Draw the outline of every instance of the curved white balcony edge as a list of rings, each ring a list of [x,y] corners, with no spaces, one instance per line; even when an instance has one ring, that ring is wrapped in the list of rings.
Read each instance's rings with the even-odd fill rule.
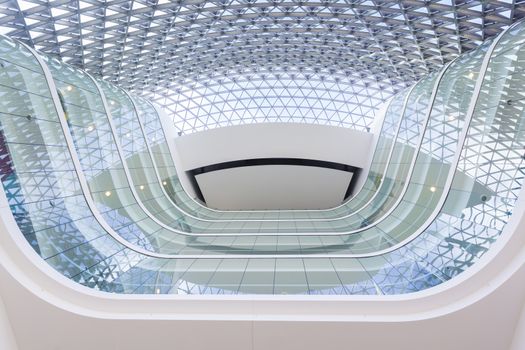
[[[387,296],[274,296],[121,295],[99,292],[77,284],[56,272],[35,253],[21,234],[7,207],[0,208],[0,291],[19,340],[21,331],[49,332],[49,327],[68,325],[65,339],[58,339],[60,345],[72,342],[75,334],[79,340],[85,332],[84,323],[96,323],[95,329],[107,327],[102,337],[111,337],[111,327],[124,327],[117,321],[127,320],[144,327],[146,334],[163,329],[168,333],[160,337],[167,340],[172,335],[190,331],[198,342],[212,342],[212,337],[202,337],[200,332],[206,329],[215,334],[221,329],[227,334],[248,332],[253,343],[258,332],[291,330],[290,334],[282,335],[288,340],[293,335],[302,337],[302,347],[320,343],[316,336],[351,336],[356,343],[373,349],[383,343],[391,349],[411,344],[416,348],[422,344],[417,339],[435,332],[434,344],[425,344],[425,348],[433,350],[435,344],[449,348],[505,349],[509,347],[514,326],[520,314],[525,292],[525,235],[520,234],[525,226],[525,198],[522,194],[511,219],[498,241],[473,267],[449,281],[435,287],[412,294]],[[198,321],[192,333],[186,325],[176,330],[168,321]],[[232,343],[230,349],[247,349],[243,334],[238,343]],[[16,326],[21,316],[25,325],[23,330]],[[53,315],[54,325],[47,324],[48,315]],[[332,330],[327,330],[326,326],[335,322],[337,326]],[[141,334],[134,334],[125,343],[137,339]],[[494,337],[494,331],[506,333],[501,337]],[[393,345],[385,340],[395,336],[396,340]],[[230,321],[220,327],[216,322]],[[386,331],[386,336],[372,334]],[[501,348],[503,339],[510,342]],[[54,341],[47,334],[49,345]],[[263,349],[267,346],[282,347],[265,343]],[[304,332],[314,326],[319,328]]]

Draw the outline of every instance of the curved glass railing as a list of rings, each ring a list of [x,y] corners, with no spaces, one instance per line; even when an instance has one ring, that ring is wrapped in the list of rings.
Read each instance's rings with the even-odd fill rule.
[[[407,112],[408,116],[401,119],[404,121],[403,127],[398,129],[405,135],[411,137],[398,137],[395,151],[391,152],[392,159],[389,159],[388,169],[384,179],[377,190],[377,182],[374,186],[376,190],[369,189],[368,193],[375,193],[373,198],[375,202],[368,206],[361,207],[360,210],[344,217],[348,221],[348,216],[353,216],[352,224],[346,226],[346,230],[350,230],[369,225],[386,213],[388,213],[391,208],[397,201],[400,191],[406,189],[404,178],[411,169],[412,165],[407,160],[405,153],[409,152],[414,153],[413,150],[420,145],[415,142],[411,143],[410,138],[414,140],[418,135],[419,128],[417,123],[411,122],[410,117],[411,113]],[[422,84],[418,84],[411,95],[413,97],[409,102],[410,109],[414,109],[414,106],[419,107],[418,101],[424,100],[428,106],[429,99],[420,92],[431,92]],[[145,139],[156,140],[163,140],[162,131],[153,127],[149,127],[150,132]],[[155,159],[170,158],[165,156],[169,153],[165,151],[156,156],[152,156],[152,163],[160,163]],[[155,115],[155,113],[138,113],[139,115],[146,116],[145,120],[157,120],[156,126],[161,126],[158,117],[147,118],[148,115]],[[289,226],[295,226],[298,231],[311,231],[310,227],[303,225],[297,228],[297,220]],[[157,180],[165,187],[168,182],[166,177]],[[279,227],[285,226],[281,220],[279,224],[274,230],[279,232]],[[356,203],[356,198],[349,203]],[[167,150],[164,138],[163,144]],[[160,168],[165,169],[165,163]],[[358,212],[363,209],[363,214]],[[399,161],[395,162],[396,156]],[[374,177],[369,175],[369,179]],[[367,201],[371,199],[365,197]],[[370,174],[374,174],[373,170]],[[367,191],[362,191],[361,194]],[[423,110],[427,108],[420,108]]]
[[[137,236],[142,238],[145,235],[149,236],[152,232],[158,235],[159,227],[156,227],[149,221],[142,216],[132,215],[137,207],[136,202],[133,209],[127,212],[126,216],[129,220],[125,220],[125,226],[122,221],[115,221],[115,210],[110,211],[111,214],[108,218],[106,210],[101,212],[106,215],[106,221],[117,224],[115,230],[125,237],[129,237],[130,227],[133,227],[137,222],[137,226],[143,223],[143,221],[147,221],[148,225],[141,225],[150,228],[149,232],[142,232],[142,235]],[[121,188],[112,188],[108,189],[107,187],[93,194],[97,202],[101,202],[103,209],[107,209],[108,205],[117,200],[113,198],[119,198],[118,191],[126,193],[125,198],[133,198],[128,187],[129,184],[120,185]],[[298,243],[285,245],[281,243],[281,247],[287,247],[287,252],[301,251],[305,252],[310,251],[316,252],[319,251],[316,245],[312,246],[304,242],[296,242]],[[276,248],[278,244],[278,240],[274,239],[273,240],[258,244],[254,246],[253,250],[268,252],[276,252]],[[355,236],[346,241],[337,241],[336,243],[339,250],[341,247],[341,243],[351,244],[352,248],[351,252],[358,252],[356,246],[363,245],[363,242],[367,242],[366,240],[362,240],[359,236]],[[169,243],[169,248],[168,252],[171,253],[177,252],[181,245],[170,236]],[[224,239],[217,239],[215,240],[219,250],[224,250],[225,246],[232,250],[238,245],[220,243],[217,241],[224,241]],[[96,123],[91,125],[91,131],[89,125],[87,128],[88,132],[92,132],[91,137],[92,141],[97,138],[93,135],[97,135],[99,129],[103,130],[99,127],[95,128]],[[68,97],[76,91],[81,91],[78,89],[71,90],[66,95],[62,95],[62,99],[65,100],[64,96],[68,96]],[[89,169],[96,168],[96,164],[89,163],[84,167]],[[108,149],[108,154],[115,153],[115,148],[113,147]],[[128,115],[131,114],[131,107],[127,106]],[[240,252],[246,252],[246,248],[241,248]],[[120,210],[122,210],[122,205],[115,206]],[[82,141],[76,140],[77,147]],[[102,114],[94,114],[94,116],[102,117]],[[112,99],[110,104],[116,104],[116,102]],[[110,199],[111,193],[115,193],[114,197]],[[174,242],[176,242],[176,251],[173,247]],[[287,238],[280,237],[281,242]],[[142,167],[134,167],[141,170],[142,172]],[[94,129],[97,129],[97,133],[93,133]],[[97,148],[104,148],[100,144]],[[105,181],[105,186],[107,186],[109,182]],[[131,148],[135,151],[140,148]],[[207,241],[207,246],[214,247],[210,245]],[[122,169],[121,165],[117,171]],[[83,118],[84,121],[90,119]],[[370,249],[369,244],[366,249]],[[326,251],[326,246],[322,248]],[[99,101],[98,106],[102,105]],[[66,90],[71,87],[69,85]],[[91,87],[92,91],[95,87]],[[138,129],[133,127],[130,129]],[[72,136],[76,136],[74,132]],[[107,202],[103,202],[105,198]],[[160,251],[166,252],[166,250],[162,250]],[[153,225],[153,230],[150,229]],[[129,119],[126,123],[130,122]],[[130,123],[129,125],[134,125]],[[164,239],[163,242],[167,239]],[[124,230],[124,232],[120,231]],[[244,246],[244,242],[242,246]]]
[[[120,187],[122,188],[111,188],[106,187],[97,193],[92,193],[97,203],[101,202],[102,208],[98,207],[106,217],[105,218],[121,236],[129,237],[130,227],[135,225],[144,232],[138,237],[155,235],[157,243],[160,240],[162,248],[155,248],[155,251],[159,251],[167,253],[173,253],[180,252],[181,246],[180,237],[174,238],[172,234],[168,240],[167,238],[170,232],[159,232],[163,229],[147,218],[134,212],[140,209],[134,201],[125,206],[117,199],[123,195],[127,198],[140,197],[140,194],[146,194],[149,192],[149,186],[143,182],[138,182],[142,184],[135,186],[135,191],[139,193],[138,196],[131,192],[128,183]],[[122,130],[121,136],[129,140],[125,147],[129,149],[129,159],[135,159],[130,165],[130,172],[135,172],[135,178],[147,179],[148,177],[152,177],[151,166],[144,166],[144,164],[132,157],[137,155],[138,151],[144,148],[143,144],[138,146],[132,142],[134,138],[127,136],[135,130],[139,130],[131,121],[121,117],[113,119],[119,120],[123,120],[116,128]],[[246,253],[245,246],[247,242],[243,242],[242,248],[238,248],[238,243],[231,245],[231,238],[225,239],[221,237],[215,239],[213,244],[207,243],[206,248],[209,250],[220,251],[234,251],[237,253]],[[111,216],[107,218],[107,209],[111,202],[118,202],[117,209],[126,212],[126,215],[129,219],[124,227],[120,221],[115,222],[114,208],[111,212]],[[114,115],[132,115],[130,106],[122,103],[115,99],[110,99],[109,105],[114,106],[112,111]],[[270,253],[275,252],[278,244],[276,239],[271,242],[266,242],[258,244],[254,244],[252,250],[259,252]],[[288,244],[288,252],[296,252],[300,249],[305,252],[318,250],[316,246],[311,247],[303,242],[301,245],[297,242],[294,248]],[[96,134],[100,132],[95,130],[101,128],[97,126],[100,122],[95,123],[89,120],[91,127],[81,129],[90,132],[92,142],[96,138]],[[66,94],[61,95],[63,100],[67,101],[68,97],[82,90],[68,86],[64,88],[71,90]],[[84,168],[91,169],[97,166],[91,163],[93,157],[83,157],[86,159],[81,159],[84,164]],[[76,134],[74,131],[72,135],[75,141],[76,148],[83,147],[87,147],[87,145],[82,146],[82,139],[75,138]],[[143,195],[141,199],[143,203],[151,203],[151,199]],[[95,148],[104,150],[105,146],[101,143]],[[115,147],[110,147],[107,152],[115,152]],[[192,247],[201,243],[202,242],[193,242]],[[105,187],[112,182],[104,181]],[[121,171],[123,166],[119,165],[117,171]],[[356,244],[351,239],[354,251]],[[93,114],[99,117],[104,118],[101,114]],[[85,121],[90,118],[81,117]],[[280,237],[281,242],[286,238]],[[120,97],[125,99],[125,95]],[[144,173],[149,170],[149,174]],[[128,206],[131,210],[126,210]],[[58,71],[54,74],[60,74]],[[121,176],[117,179],[120,180]]]
[[[175,253],[184,248],[185,237],[168,236],[171,232],[160,232],[163,228],[148,218],[134,199],[137,195],[131,190],[131,186],[126,180],[124,166],[115,155],[118,151],[111,133],[111,129],[105,114],[101,112],[105,107],[101,97],[96,94],[97,87],[83,72],[53,60],[48,60],[48,65],[54,76],[58,88],[62,106],[66,113],[69,127],[77,150],[82,168],[90,185],[90,191],[98,210],[113,229],[125,239],[144,248],[156,251]],[[225,251],[225,246],[245,252],[246,248],[240,248],[238,242],[232,246],[230,237],[225,244],[223,238],[216,240],[215,244],[204,246],[210,250]],[[131,122],[122,118],[125,122],[118,127],[122,130],[121,135],[129,140],[134,139],[128,136],[131,130],[138,130]],[[131,142],[124,145],[128,150],[130,160],[143,148]],[[145,179],[142,163],[129,163],[131,171],[137,171]],[[276,241],[270,246],[269,241],[260,246],[270,252],[275,251]],[[135,185],[135,192],[147,193],[146,185]],[[113,110],[115,114],[130,113],[129,105],[122,110]],[[120,109],[124,108],[114,100],[109,100],[110,105]],[[151,199],[142,197],[143,203],[148,203]],[[204,245],[198,242],[192,242],[191,246]],[[131,126],[127,130],[125,125]]]
[[[370,201],[376,194],[377,187],[381,184],[386,171],[399,128],[400,123],[406,103],[406,96],[408,90],[395,96],[386,112],[385,116],[368,174],[360,191],[340,206],[325,210],[277,210],[255,211],[219,211],[204,206],[189,196],[180,183],[170,150],[156,109],[147,100],[134,96],[138,113],[139,121],[143,126],[143,134],[159,175],[159,180],[162,184],[170,199],[184,212],[199,218],[212,220],[323,220],[338,219],[356,211]]]
[[[125,152],[124,156],[131,170],[131,180],[135,185],[141,202],[145,204],[153,215],[159,218],[169,225],[169,223],[164,216],[177,211],[167,197],[162,188],[162,183],[158,181],[151,156],[147,148],[146,141],[137,125],[137,114],[133,113],[133,105],[130,99],[123,92],[113,88],[108,83],[101,82],[104,94],[110,101],[111,117],[116,127],[118,135],[122,141],[123,149],[134,142],[133,152]],[[287,225],[284,221],[262,223],[256,222],[222,221],[221,223],[203,222],[196,218],[187,216],[183,219],[191,232],[235,232],[241,229],[245,232],[316,232],[320,230],[309,222],[302,223],[292,222]],[[130,113],[121,113],[122,109]],[[381,164],[377,167],[387,167]],[[398,99],[403,101],[403,96]],[[126,134],[131,136],[126,138]],[[138,152],[141,152],[139,157]]]
[[[187,226],[190,231],[199,231],[210,232],[209,223],[199,227],[192,223],[188,223],[188,219],[176,213],[163,196],[162,188],[155,180],[155,175],[149,153],[144,153],[144,141],[136,142],[139,138],[132,136],[140,131],[134,119],[133,107],[124,93],[106,83],[101,81],[100,84],[106,91],[105,95],[115,98],[109,98],[109,108],[116,124],[117,133],[123,141],[121,152],[127,160],[129,171],[123,171],[125,165],[119,164],[116,169],[112,167],[110,173],[100,172],[97,184],[103,183],[105,188],[97,188],[93,194],[96,202],[100,204],[99,209],[109,222],[115,222],[115,210],[125,211],[129,221],[140,223],[147,229],[146,235],[153,233],[158,235],[162,227],[145,217],[136,201],[130,200],[138,197],[140,203],[147,207],[146,212],[153,213],[153,217],[160,218],[166,224],[183,231]],[[94,143],[101,132],[105,135],[108,131],[108,126],[98,126],[102,124],[108,124],[105,116],[99,113],[94,113],[91,118],[82,117],[81,123],[88,124],[81,126],[82,132],[72,133],[84,169],[98,169],[100,159],[107,159],[104,155],[93,157],[83,149],[96,149],[97,153],[103,151],[109,155],[117,153],[117,147],[113,142],[108,149],[107,144],[111,142],[111,138],[104,137],[95,148],[83,142],[84,138],[77,140],[76,135],[81,135],[87,131],[90,135],[90,142]],[[72,95],[84,93],[88,88],[92,92],[96,88],[93,83],[80,90],[71,79],[61,77],[64,81],[61,95],[63,102],[67,103],[69,98],[80,99]],[[65,72],[71,74],[72,68],[59,70],[60,63],[55,62],[51,67],[54,76],[60,77]],[[134,193],[129,183],[121,184],[117,189],[112,184],[121,183],[124,174],[135,180]],[[120,233],[123,229],[127,232],[132,224],[122,226],[122,222],[116,222],[115,231]],[[228,230],[238,230],[246,224],[242,223],[235,227],[229,227]],[[127,204],[123,205],[120,197],[129,198]],[[63,106],[67,110],[79,105],[73,102],[73,106]],[[117,177],[113,181],[105,181],[109,177]],[[273,229],[278,232],[280,228],[276,224]],[[110,203],[115,207],[108,212]],[[104,104],[100,101],[96,102],[99,107]],[[80,116],[80,112],[74,114]],[[403,95],[399,100],[404,99]],[[100,120],[90,120],[95,118]]]
[[[143,130],[152,130],[151,122],[145,123],[147,127],[142,125],[138,116],[154,115],[153,118],[145,118],[154,121],[153,127],[160,127],[160,122],[153,107],[143,100],[135,99],[134,105],[121,92],[109,90],[107,94],[120,96],[120,104],[136,107],[137,113],[123,114],[127,119],[121,124],[126,125],[138,125],[142,128],[133,131],[128,130],[119,134],[122,144],[129,143],[136,138],[138,144],[144,146],[144,155],[137,160],[151,158],[141,167],[151,169],[151,173],[144,179],[150,182],[141,185],[153,188],[161,188],[155,199],[164,203],[166,209],[175,206],[177,210],[187,217],[207,221],[228,221],[231,225],[233,221],[278,221],[282,224],[265,224],[266,228],[276,231],[280,231],[279,226],[283,226],[282,221],[295,217],[294,221],[301,220],[329,219],[333,218],[338,219],[338,214],[327,211],[266,211],[262,214],[256,211],[218,213],[197,205],[188,207],[191,203],[196,204],[187,196],[178,192],[183,191],[180,183],[173,185],[174,176],[176,172],[162,131],[146,134]],[[382,137],[375,151],[369,176],[364,188],[357,197],[352,199],[353,206],[346,205],[345,209],[341,209],[341,213],[354,211],[368,201],[376,192],[377,183],[384,175],[388,159],[391,154],[398,127],[402,114],[400,110],[404,108],[404,95],[400,94],[394,100],[387,113],[381,133]],[[117,124],[122,118],[121,113],[116,113],[114,119]],[[166,192],[172,192],[176,186],[178,195],[170,197]],[[151,140],[163,140],[160,144],[154,142],[152,147]],[[137,182],[145,182],[140,177]],[[154,169],[150,167],[151,163],[155,165]],[[180,200],[180,196],[186,199]]]
[[[89,126],[74,121],[72,103],[62,91],[58,94],[51,75],[29,50],[17,43],[6,39],[0,39],[0,122],[1,180],[12,213],[20,231],[39,255],[59,272],[83,285],[105,291],[121,293],[177,293],[210,294],[234,293],[291,294],[397,294],[418,291],[447,281],[477,262],[499,238],[512,215],[523,180],[523,152],[525,141],[523,116],[525,100],[520,91],[525,77],[525,25],[519,24],[506,31],[497,40],[461,57],[449,67],[437,90],[410,182],[400,203],[381,221],[361,232],[359,238],[366,242],[366,249],[351,252],[349,239],[359,235],[330,236],[222,237],[187,237],[178,241],[181,255],[161,255],[155,250],[163,246],[159,238],[174,238],[136,232],[128,238],[142,244],[132,244],[114,231],[99,214],[103,208],[93,203],[89,181],[99,176],[95,169],[91,175],[82,169],[80,144],[73,144],[83,137],[89,145]],[[253,246],[274,248],[274,254],[268,256],[253,254]],[[109,167],[120,162],[116,157],[108,159],[104,166]],[[90,114],[96,115],[96,103],[89,104]],[[293,256],[279,255],[290,251],[301,253]],[[129,217],[123,211],[115,210],[125,220]],[[304,254],[308,247],[320,254]],[[97,137],[113,134],[107,129]],[[235,248],[246,253],[236,257]],[[420,208],[422,197],[428,206]],[[66,106],[67,118],[63,113],[62,106]],[[212,250],[214,255],[202,255]]]
[[[354,215],[353,226],[348,226],[348,230],[355,229],[372,223],[396,203],[403,186],[412,166],[409,160],[413,158],[414,150],[419,144],[416,140],[420,138],[423,121],[430,99],[432,88],[428,88],[429,84],[433,84],[435,77],[430,76],[417,85],[411,93],[408,103],[403,94],[397,95],[392,102],[391,106],[387,111],[383,136],[395,137],[395,150],[390,150],[391,146],[381,147],[389,137],[379,139],[379,144],[374,159],[368,178],[363,190],[354,198],[339,209],[339,216],[345,212],[352,212],[336,219],[345,219]],[[148,110],[147,105],[137,114],[145,120],[144,125],[146,143],[155,144],[149,148],[154,162],[163,174],[159,176],[159,182],[171,189],[173,199],[178,197],[173,192],[173,187],[168,180],[176,172],[163,134],[158,116],[150,105]],[[394,125],[390,120],[389,116],[397,113],[404,115],[401,119],[403,124],[396,127],[398,132],[393,133]],[[266,218],[279,218],[282,226],[283,218],[287,219],[287,214],[266,213]],[[295,217],[312,217],[320,212],[294,212]],[[369,215],[356,215],[360,210],[365,209],[372,199],[375,200],[368,209]],[[328,219],[333,214],[337,214],[337,210],[333,210],[332,213],[324,212],[323,216]],[[381,168],[388,169],[381,179],[379,173]],[[310,230],[303,225],[297,230]],[[149,105],[146,101],[136,104]],[[394,135],[388,135],[389,128]],[[405,137],[396,137],[401,133]],[[179,185],[178,191],[183,191]],[[156,147],[156,151],[150,150]],[[403,113],[406,107],[407,112]]]
[[[105,109],[102,97],[95,97],[97,88],[93,82],[89,83],[89,77],[77,70],[77,76],[73,77],[75,70],[56,61],[50,61],[49,65],[60,91],[61,100],[69,118],[72,134],[84,171],[90,174],[89,182],[93,184],[90,189],[99,210],[107,221],[121,236],[129,238],[130,231],[142,230],[144,235],[159,235],[163,223],[181,231],[221,232],[221,228],[212,231],[210,222],[200,226],[188,222],[187,218],[177,214],[163,195],[162,187],[155,181],[155,175],[149,153],[144,153],[144,141],[138,143],[133,135],[140,131],[134,119],[133,107],[124,93],[101,81],[100,85],[105,86],[107,96],[117,96],[109,100],[109,108],[115,117],[111,118],[117,122],[117,134],[123,139],[121,152],[128,163],[128,169],[116,159],[111,165],[101,165],[102,160],[112,159],[118,151],[118,147],[110,135],[111,129],[105,114],[100,112]],[[161,225],[144,215],[144,212],[161,219]],[[124,177],[134,178],[136,186],[131,186]],[[228,230],[239,230],[245,223],[241,223],[236,227],[229,227]],[[118,219],[117,211],[125,216],[127,220]],[[277,225],[273,225],[275,231],[283,230]],[[91,179],[94,170],[98,179]],[[143,228],[133,227],[135,223]],[[102,171],[106,167],[110,172]],[[91,112],[91,116],[84,115]],[[146,209],[140,207],[142,203]],[[96,106],[90,109],[90,105]]]
[[[125,140],[123,144],[130,148],[130,153],[127,158],[131,160],[133,156],[136,155],[136,151],[145,149],[144,140],[140,140],[139,146],[133,146],[133,140],[138,139],[132,136],[130,137],[127,135],[133,135],[138,129],[133,119],[133,109],[129,101],[126,101],[126,96],[120,91],[120,97],[117,96],[110,100],[110,106],[114,106],[111,114],[116,116],[112,118],[118,123],[116,130],[121,130],[120,134],[120,138]],[[155,197],[143,197],[150,193],[149,188],[157,185],[157,198],[162,196],[162,192],[159,185],[155,180],[156,176],[152,167],[152,163],[151,159],[147,159],[147,154],[144,153],[144,157],[135,157],[133,161],[138,163],[138,165],[131,164],[132,172],[136,172],[135,176],[136,188],[139,195],[143,195],[142,202],[147,204],[152,202]],[[363,222],[368,218],[361,216],[351,222],[353,224],[349,226],[348,222],[338,223],[331,222],[329,227],[316,222],[316,225],[300,223],[304,226],[302,226],[298,223],[293,223],[293,230],[279,227],[275,228],[271,227],[269,223],[265,223],[266,227],[265,230],[259,228],[257,232],[267,232],[273,230],[283,232],[288,232],[315,231],[319,230],[322,232],[344,232],[350,229],[359,230],[364,226]],[[358,235],[355,234],[348,238],[342,239],[337,242],[338,249],[341,249],[341,244],[346,244],[352,247],[350,250],[355,253],[361,251],[356,248],[356,241],[361,247],[365,241],[368,243],[370,237],[377,237],[381,236],[382,239],[389,237],[385,230],[381,228],[374,228],[374,236],[368,235],[368,231],[364,231]],[[263,244],[254,244],[253,250],[269,252],[276,252],[278,238],[269,239]],[[310,246],[302,244],[293,238],[297,242],[288,247],[288,252],[297,251],[309,251],[305,247]],[[233,227],[231,226],[239,223],[229,223],[230,227],[225,230],[249,232],[252,230],[243,223],[243,226]],[[418,163],[420,167],[424,167],[428,163],[428,159],[421,155],[422,162]],[[111,91],[110,87],[106,83],[106,95],[115,95],[119,93]],[[195,231],[214,232],[209,230],[209,227],[205,228],[197,226],[197,230],[193,229]],[[451,73],[447,76],[447,81],[455,81],[452,76],[456,70],[451,69]],[[438,120],[437,124],[439,128],[441,121],[444,117],[442,113],[435,116]],[[414,216],[420,219],[420,221],[428,218],[427,216],[416,213]],[[365,248],[360,248],[365,250],[374,249],[375,245],[369,245]],[[479,54],[473,56],[478,58],[477,62],[479,63],[479,59],[483,54],[481,49]],[[400,163],[394,162],[392,168],[397,170]],[[439,198],[438,194],[443,192],[436,189],[434,198]],[[157,214],[156,208],[149,208],[153,215]],[[404,212],[409,211],[405,208],[413,203],[407,200],[409,204],[405,204]],[[421,208],[412,205],[411,209],[415,209],[421,212]],[[391,239],[387,240],[387,245],[396,241]],[[188,224],[188,218],[186,218],[185,223],[194,227],[192,223]],[[140,163],[142,159],[146,159],[148,163]],[[419,91],[415,89],[416,96],[420,96]],[[361,239],[365,235],[369,237],[365,240]],[[279,239],[283,240],[287,238],[281,236]],[[425,86],[426,82],[422,82],[421,86]],[[442,180],[446,179],[446,176],[441,176]],[[431,133],[433,130],[429,128],[428,132]],[[245,247],[240,250],[246,252]],[[377,215],[377,211],[371,213]],[[280,226],[286,226],[280,223],[279,223]],[[229,248],[233,248],[230,243]],[[407,173],[400,172],[402,175]],[[148,178],[151,182],[147,183]],[[149,190],[142,191],[145,188]],[[220,241],[225,239],[216,239]],[[312,250],[317,251],[315,247]],[[463,65],[455,65],[461,67]],[[433,140],[429,136],[428,139]],[[385,207],[381,207],[386,211]],[[122,112],[123,109],[127,112]],[[420,123],[423,118],[420,118]],[[167,202],[169,210],[169,203]],[[142,188],[139,190],[139,186]],[[382,208],[378,206],[376,208]],[[467,57],[466,59],[471,59]],[[169,224],[169,222],[164,223]]]

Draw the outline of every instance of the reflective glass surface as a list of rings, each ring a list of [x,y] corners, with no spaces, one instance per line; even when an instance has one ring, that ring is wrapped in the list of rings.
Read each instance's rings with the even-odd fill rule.
[[[8,234],[22,234],[37,253],[58,272],[83,285],[103,291],[119,293],[184,294],[402,294],[426,289],[449,280],[477,262],[504,233],[522,187],[525,140],[523,83],[525,78],[525,24],[519,23],[508,30],[499,38],[461,56],[443,71],[422,80],[403,96],[391,101],[410,100],[406,108],[400,107],[395,142],[386,140],[377,147],[389,152],[375,152],[384,159],[385,179],[398,182],[404,173],[409,178],[403,187],[383,183],[360,212],[340,220],[255,222],[241,221],[217,222],[201,228],[205,221],[185,216],[163,191],[163,165],[169,167],[169,152],[146,142],[155,127],[140,125],[138,116],[153,113],[146,101],[129,95],[109,83],[92,79],[81,71],[48,58],[40,58],[19,43],[5,38],[0,38],[0,177],[10,210],[19,227]],[[276,222],[286,235],[242,235],[246,233],[271,231]],[[354,225],[358,225],[356,233],[338,235]],[[307,225],[315,230],[312,235],[300,235]],[[359,215],[376,220],[367,224],[357,219]],[[407,151],[400,146],[403,142],[415,151]],[[397,200],[386,199],[392,192],[397,194]],[[213,235],[201,235],[213,226]],[[182,230],[197,234],[192,236],[182,234]]]

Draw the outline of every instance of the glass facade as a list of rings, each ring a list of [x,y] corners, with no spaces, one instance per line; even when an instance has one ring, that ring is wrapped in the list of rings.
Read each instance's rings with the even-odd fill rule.
[[[102,291],[119,293],[246,294],[402,294],[426,289],[449,280],[477,262],[499,238],[511,216],[522,185],[525,142],[523,81],[525,68],[525,23],[516,23],[496,38],[488,41],[394,96],[389,103],[364,187],[348,201],[335,209],[316,211],[226,212],[210,210],[192,200],[181,187],[156,107],[146,100],[67,64],[38,53],[14,40],[0,37],[0,141],[2,186],[19,230],[42,259],[60,273],[78,283]]]

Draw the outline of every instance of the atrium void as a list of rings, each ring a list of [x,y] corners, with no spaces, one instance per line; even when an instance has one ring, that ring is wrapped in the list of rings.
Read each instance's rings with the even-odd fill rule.
[[[359,347],[409,349],[428,344],[428,349],[523,349],[525,345],[525,205],[525,3],[521,0],[495,1],[251,1],[173,1],[154,0],[74,1],[8,0],[0,5],[0,349],[143,348],[144,338],[156,340],[147,344],[164,349],[176,339],[194,349],[226,345],[226,338],[240,337],[231,349],[314,349],[334,336],[338,349],[351,343]],[[97,334],[102,344],[93,339],[77,345],[84,331]],[[123,328],[143,331],[117,338]],[[482,327],[492,322],[494,330],[485,334]]]

